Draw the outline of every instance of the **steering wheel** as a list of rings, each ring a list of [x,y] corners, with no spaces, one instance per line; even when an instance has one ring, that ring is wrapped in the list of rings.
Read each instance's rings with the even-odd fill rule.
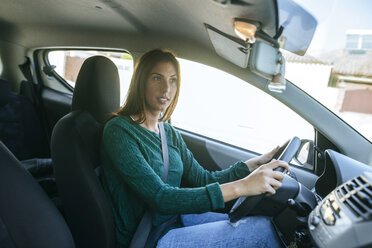
[[[241,197],[237,200],[230,211],[229,216],[230,222],[234,223],[249,214],[254,207],[262,200],[266,193],[263,193],[259,195]],[[287,141],[279,150],[273,157],[286,162],[289,163],[295,155],[301,143],[300,139],[298,137],[294,137]],[[282,167],[278,167],[273,170],[286,173],[286,170]]]

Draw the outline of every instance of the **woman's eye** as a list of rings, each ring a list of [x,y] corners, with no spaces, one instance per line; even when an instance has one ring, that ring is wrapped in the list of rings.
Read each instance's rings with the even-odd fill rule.
[[[170,83],[177,83],[177,78],[171,78],[170,81]]]
[[[161,79],[161,77],[159,76],[155,76],[152,78],[156,81],[160,81]]]

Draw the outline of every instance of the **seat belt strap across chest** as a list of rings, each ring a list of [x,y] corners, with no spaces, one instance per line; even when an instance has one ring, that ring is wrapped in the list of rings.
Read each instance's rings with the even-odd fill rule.
[[[138,226],[130,244],[129,248],[142,248],[145,246],[146,242],[151,230],[153,217],[154,217],[154,211],[150,208],[148,209],[147,209]],[[162,181],[165,183],[168,175],[169,161],[168,149],[165,131],[164,128],[164,124],[163,122],[159,122],[159,128],[162,147],[163,163],[164,165],[163,170]]]
[[[162,181],[165,183],[166,183],[167,177],[168,176],[169,160],[168,149],[166,136],[164,128],[164,123],[162,122],[159,123],[159,128],[161,140],[162,145],[163,163],[164,164],[163,171]]]

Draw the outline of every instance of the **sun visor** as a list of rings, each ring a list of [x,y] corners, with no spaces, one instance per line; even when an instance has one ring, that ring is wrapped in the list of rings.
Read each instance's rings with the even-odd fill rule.
[[[279,25],[284,30],[279,38],[279,43],[281,43],[281,48],[301,56],[305,54],[312,40],[315,31],[317,26],[317,22],[315,18],[308,12],[298,4],[291,0],[278,0]]]
[[[212,43],[217,54],[229,61],[240,67],[244,68],[248,68],[249,53],[248,44],[239,39],[224,33],[209,25],[205,24],[209,37]]]

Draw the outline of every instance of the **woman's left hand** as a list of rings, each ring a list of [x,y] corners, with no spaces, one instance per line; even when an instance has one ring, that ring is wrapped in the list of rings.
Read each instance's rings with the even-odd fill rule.
[[[265,164],[272,160],[272,159],[275,154],[280,148],[280,146],[278,146],[269,152],[256,157],[250,159],[245,162],[251,172],[256,169],[263,164]]]

